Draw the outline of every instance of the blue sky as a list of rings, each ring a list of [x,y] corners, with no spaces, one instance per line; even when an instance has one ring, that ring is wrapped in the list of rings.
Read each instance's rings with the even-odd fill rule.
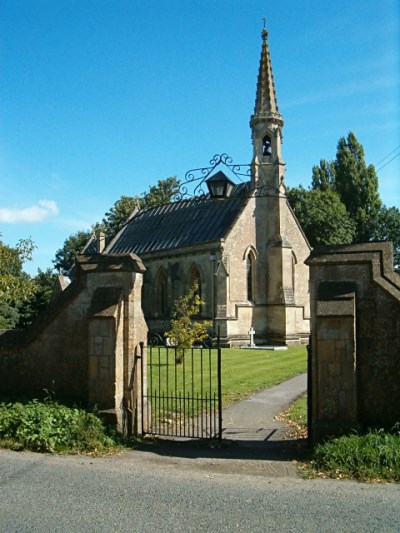
[[[184,0],[0,0],[0,231],[3,241],[13,246],[21,238],[31,236],[38,247],[26,270],[31,273],[51,266],[56,251],[70,234],[90,228],[123,195],[136,195],[146,190],[160,179],[175,175],[182,179],[188,169],[206,166],[214,154],[227,152],[237,163],[249,163],[252,156],[249,119],[253,110],[261,44],[262,18],[266,17],[278,102],[285,121],[283,153],[287,166],[286,182],[289,186],[310,185],[311,169],[321,158],[334,159],[338,139],[353,130],[364,147],[367,161],[377,167],[383,203],[400,207],[400,3],[396,0],[338,0],[334,1],[306,0],[202,0],[189,2]]]

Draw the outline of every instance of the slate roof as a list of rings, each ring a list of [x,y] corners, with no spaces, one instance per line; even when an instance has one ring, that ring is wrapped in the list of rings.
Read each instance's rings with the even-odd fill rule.
[[[212,200],[208,195],[198,199],[185,200],[140,211],[131,219],[110,244],[106,249],[106,253],[132,253],[141,254],[158,252],[182,248],[207,242],[220,240],[226,236],[241,213],[248,200],[250,187],[250,183],[243,183],[236,186],[228,199],[222,200]]]

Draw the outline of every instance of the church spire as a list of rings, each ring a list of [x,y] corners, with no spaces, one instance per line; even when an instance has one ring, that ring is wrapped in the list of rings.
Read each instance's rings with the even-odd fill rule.
[[[268,33],[265,27],[265,18],[264,21],[264,27],[261,34],[262,40],[262,49],[258,75],[254,113],[250,119],[250,126],[252,131],[253,151],[253,163],[257,169],[260,164],[264,167],[263,173],[265,177],[269,175],[271,180],[273,175],[279,170],[279,176],[283,175],[283,169],[267,169],[267,166],[284,165],[281,152],[283,122],[283,118],[279,111],[268,43]],[[254,174],[254,182],[258,182],[261,177],[260,169]],[[281,179],[274,177],[275,181]]]
[[[268,44],[268,33],[265,27],[265,18],[264,20],[264,27],[261,34],[263,42],[259,70],[254,114],[252,117],[252,122],[262,120],[273,119],[282,126],[283,124],[283,120],[282,116],[279,112],[279,110],[274,81],[272,66]]]

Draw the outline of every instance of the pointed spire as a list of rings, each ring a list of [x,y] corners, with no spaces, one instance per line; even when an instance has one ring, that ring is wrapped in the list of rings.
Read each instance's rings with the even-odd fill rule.
[[[257,119],[273,118],[283,122],[282,116],[280,114],[277,100],[270,55],[268,44],[268,33],[265,26],[266,21],[264,17],[264,27],[261,34],[263,42],[258,77],[256,98],[253,119],[259,118]]]

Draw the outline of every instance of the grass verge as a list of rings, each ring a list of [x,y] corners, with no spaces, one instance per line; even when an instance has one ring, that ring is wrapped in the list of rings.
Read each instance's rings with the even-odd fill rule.
[[[310,475],[340,479],[355,479],[360,481],[377,482],[400,482],[400,428],[399,426],[391,432],[386,432],[382,430],[371,430],[365,434],[355,434],[333,439],[323,444],[317,445],[314,451],[314,457],[308,466]]]
[[[376,430],[370,430],[364,434],[353,434],[332,439],[322,444],[317,445],[311,453],[311,459],[301,465],[302,473],[308,477],[315,477],[339,479],[351,479],[366,482],[400,482],[400,423],[392,431]],[[279,418],[289,425],[293,431],[291,438],[303,438],[307,436],[307,396],[303,396],[293,404],[287,412],[281,414]]]

